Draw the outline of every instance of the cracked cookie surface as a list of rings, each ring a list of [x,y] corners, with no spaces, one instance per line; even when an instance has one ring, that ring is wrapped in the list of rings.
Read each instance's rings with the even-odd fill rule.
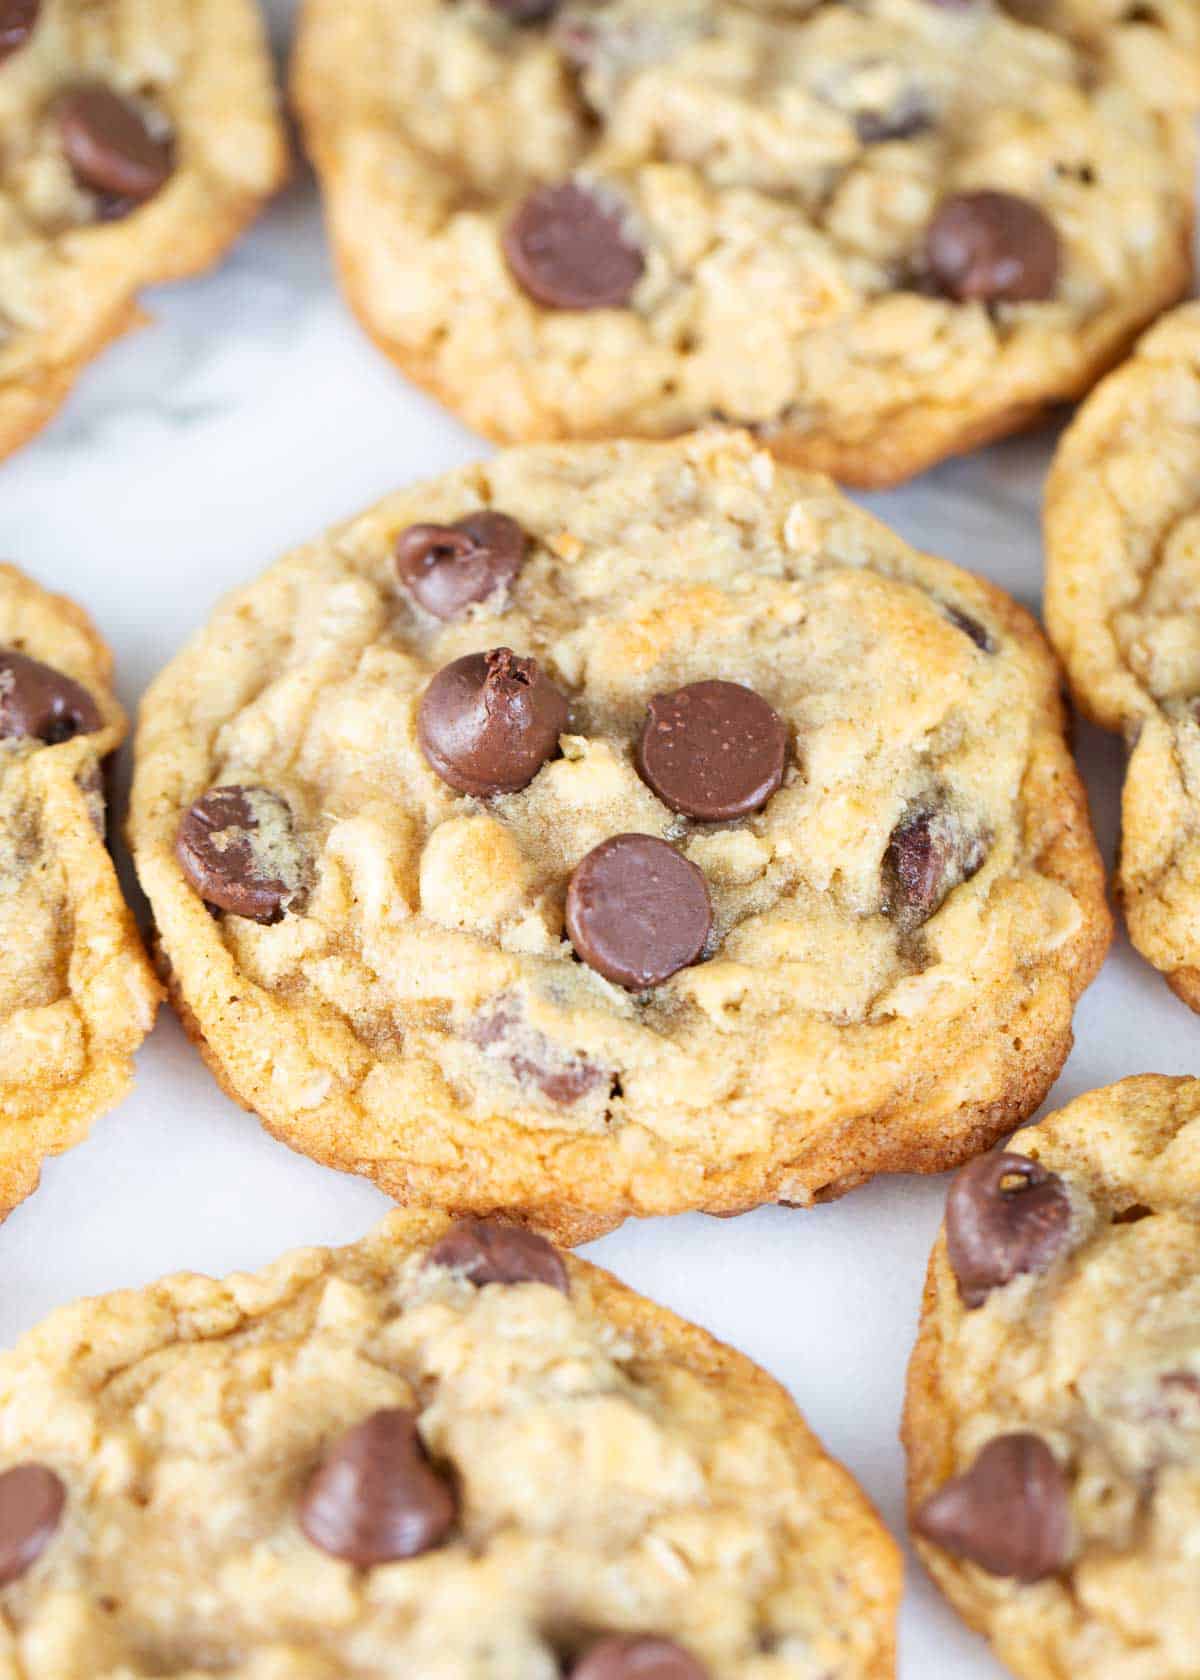
[[[1065,745],[1056,665],[1030,617],[994,587],[909,547],[819,479],[782,466],[743,434],[710,433],[668,444],[534,445],[401,493],[287,558],[227,602],[151,687],[142,704],[130,836],[180,1010],[225,1086],[294,1147],[374,1179],[396,1198],[482,1212],[513,1207],[572,1240],[639,1214],[812,1201],[886,1170],[944,1170],[1034,1110],[1067,1053],[1073,1002],[1098,967],[1110,935],[1101,873],[1080,784]],[[463,537],[489,512],[497,551]]]
[[[849,1474],[826,1456],[784,1391],[748,1360],[584,1262],[560,1259],[533,1234],[453,1228],[442,1214],[398,1213],[353,1248],[296,1252],[261,1272],[216,1282],[192,1275],[62,1308],[0,1358],[0,1564],[20,1563],[1,1588],[0,1665],[31,1680],[125,1680],[215,1672],[258,1680],[629,1680],[645,1672],[677,1680],[890,1680],[900,1573],[897,1549]],[[619,1639],[670,1643],[676,1666],[616,1662]]]
[[[1200,304],[1188,304],[1161,322],[1142,339],[1135,355],[1091,396],[1060,443],[1046,491],[1046,620],[1080,705],[1102,726],[1123,733],[1130,747],[1122,796],[1122,841],[1117,883],[1133,943],[1192,1008],[1200,1010],[1200,627]]]
[[[946,1221],[930,1261],[919,1337],[910,1369],[904,1436],[909,1455],[909,1493],[918,1549],[939,1586],[968,1621],[988,1636],[1002,1661],[1026,1680],[1192,1680],[1200,1635],[1200,1081],[1145,1075],[1087,1095],[1014,1137],[994,1163],[973,1162],[952,1186]]]
[[[133,1053],[151,1028],[160,992],[103,841],[105,818],[102,765],[125,736],[125,718],[111,690],[111,657],[86,616],[66,598],[49,594],[10,566],[0,567],[0,1215],[7,1212],[35,1188],[43,1159],[83,1140],[93,1119],[125,1095],[133,1077]]]
[[[193,273],[215,261],[283,179],[286,155],[268,52],[257,7],[244,0],[11,0],[0,11],[0,452],[13,450],[51,417],[86,362],[138,320],[137,294],[144,286]]]
[[[1017,21],[988,3],[874,0],[789,11],[719,0],[628,0],[519,8],[480,0],[306,0],[293,79],[348,296],[368,330],[405,370],[485,433],[506,442],[559,437],[674,434],[716,419],[755,427],[780,456],[854,482],[884,484],[1026,424],[1048,405],[1082,393],[1149,320],[1184,291],[1190,270],[1193,138],[1182,95],[1153,107],[1139,86],[1156,61],[1114,54]],[[944,208],[981,191],[1017,200],[1022,216],[999,229],[977,212],[963,239],[1004,259],[964,292],[931,255]],[[1024,274],[1030,241],[1054,254]]]

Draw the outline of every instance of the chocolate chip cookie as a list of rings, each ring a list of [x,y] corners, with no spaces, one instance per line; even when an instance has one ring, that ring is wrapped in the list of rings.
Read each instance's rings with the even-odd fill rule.
[[[1187,289],[1194,140],[1183,100],[1164,96],[1154,59],[1116,60],[1111,28],[1080,37],[1018,21],[988,0],[866,0],[790,8],[728,0],[410,0],[306,0],[293,79],[347,294],[367,329],[404,370],[497,440],[673,434],[718,419],[752,427],[782,458],[862,484],[885,484],[1028,423],[1050,404],[1082,393],[1145,324]]]
[[[1193,1679],[1200,1634],[1200,1081],[1145,1076],[1087,1095],[962,1170],[948,1193],[945,1226],[931,1258],[919,1336],[911,1367],[905,1425],[913,1529],[921,1555],[943,1591],[1021,1680]]]
[[[1129,0],[1002,0],[1006,8],[1023,21],[1065,32],[1102,55],[1110,69],[1120,75],[1146,99],[1193,109],[1200,100],[1200,0],[1152,0],[1131,4]]]
[[[1196,609],[1200,593],[1200,304],[1185,305],[1143,337],[1134,357],[1107,380],[1085,404],[1059,446],[1046,491],[1046,619],[1081,707],[1104,727],[1122,732],[1129,748],[1122,802],[1122,841],[1117,883],[1133,943],[1193,1009],[1200,1009],[1200,629]]]
[[[111,689],[111,657],[88,619],[71,601],[47,593],[10,566],[0,566],[0,1218],[35,1188],[43,1159],[81,1141],[95,1117],[121,1099],[131,1085],[133,1053],[151,1028],[160,992],[105,848],[104,762],[125,736],[125,719]]]
[[[354,1248],[297,1252],[260,1273],[215,1281],[190,1275],[61,1309],[0,1359],[0,1659],[26,1680],[131,1680],[216,1673],[266,1680],[860,1680],[891,1680],[900,1570],[895,1546],[850,1475],[826,1456],[784,1391],[744,1357],[528,1231],[418,1212],[396,1215]]]
[[[137,293],[145,285],[190,274],[216,260],[282,179],[286,159],[268,55],[257,7],[249,0],[0,0],[0,456],[16,447],[52,416],[85,363],[138,320]]]
[[[665,444],[531,446],[397,495],[282,562],[230,601],[154,683],[142,706],[130,835],[178,1005],[224,1085],[282,1138],[326,1163],[370,1175],[393,1196],[477,1213],[517,1208],[568,1240],[615,1225],[625,1216],[828,1198],[880,1171],[942,1170],[984,1147],[1037,1106],[1067,1051],[1073,1002],[1098,967],[1110,934],[1102,878],[1080,784],[1065,746],[1056,667],[1031,618],[991,586],[913,550],[819,479],[783,466],[743,434],[713,433]]]

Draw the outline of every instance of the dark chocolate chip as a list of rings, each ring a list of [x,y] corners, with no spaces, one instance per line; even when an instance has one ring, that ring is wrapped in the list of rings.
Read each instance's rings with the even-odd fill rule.
[[[511,22],[518,25],[532,25],[547,21],[558,9],[563,0],[486,0],[491,8],[504,16]]]
[[[931,916],[954,887],[971,878],[985,862],[988,842],[979,834],[967,832],[953,815],[945,811],[922,811],[905,818],[892,833],[884,860],[884,873],[891,910],[918,924]]]
[[[73,88],[59,97],[56,110],[64,153],[80,185],[103,196],[109,205],[124,203],[134,207],[152,198],[165,184],[173,172],[173,145],[169,139],[154,134],[137,106],[104,84],[89,83]]]
[[[0,1473],[0,1586],[5,1586],[26,1573],[42,1554],[59,1526],[66,1501],[66,1489],[58,1474],[41,1463],[24,1463]]]
[[[971,1309],[981,1305],[993,1289],[1004,1285],[1020,1274],[1046,1271],[1063,1247],[1069,1234],[1070,1204],[1063,1181],[1031,1158],[1012,1152],[994,1151],[970,1162],[957,1173],[948,1194],[945,1222],[948,1255],[964,1303]]]
[[[1047,1443],[1033,1433],[1021,1432],[996,1437],[985,1446],[967,1472],[950,1480],[920,1507],[914,1517],[914,1528],[923,1538],[995,1575],[1031,1584],[1058,1573],[1069,1559],[1071,1532],[1068,1484]]]
[[[655,986],[700,959],[712,928],[712,911],[706,882],[701,871],[664,841],[644,834],[626,833],[604,841],[585,856],[572,875],[567,894],[566,922],[569,939],[582,960],[612,982],[634,992]]]
[[[299,1506],[299,1523],[307,1538],[320,1549],[361,1569],[421,1555],[443,1543],[456,1520],[457,1501],[448,1483],[431,1467],[418,1434],[416,1412],[401,1408],[380,1409],[340,1438],[309,1482]]]
[[[925,253],[930,274],[941,292],[956,300],[994,303],[1043,301],[1054,297],[1060,272],[1061,250],[1057,230],[1038,205],[1027,199],[1000,191],[984,190],[958,194],[942,201],[926,232]]]
[[[523,564],[528,538],[518,522],[503,513],[487,510],[465,516],[451,525],[415,524],[400,534],[395,551],[398,575],[420,605],[439,619],[450,620],[462,615],[468,607],[508,589]]]
[[[539,1283],[569,1294],[569,1279],[563,1260],[551,1243],[533,1231],[497,1220],[469,1218],[458,1221],[430,1250],[426,1263],[461,1271],[476,1288],[491,1284]]]
[[[933,125],[933,114],[927,99],[918,89],[908,89],[901,94],[890,107],[875,109],[862,109],[855,114],[854,120],[857,137],[865,146],[912,138],[930,130]]]
[[[992,654],[995,650],[995,643],[989,631],[975,619],[954,607],[947,605],[944,609],[947,617],[952,624],[966,635],[983,652]]]
[[[670,1639],[654,1636],[613,1635],[603,1638],[591,1646],[570,1671],[569,1680],[708,1680],[708,1670],[679,1645]]]
[[[604,202],[595,191],[578,182],[570,181],[537,188],[524,199],[510,220],[503,237],[504,254],[515,279],[534,300],[545,307],[572,310],[625,307],[646,267],[642,253],[627,232],[620,206]]]
[[[612,1074],[587,1058],[565,1051],[526,1021],[516,1000],[505,996],[472,1022],[467,1035],[472,1043],[505,1059],[515,1078],[523,1084],[533,1084],[548,1100],[568,1107],[601,1085],[611,1084]]]
[[[566,700],[533,659],[521,658],[506,647],[461,657],[441,669],[429,683],[419,706],[418,733],[422,749],[433,770],[456,791],[480,798],[515,792],[528,784],[556,750],[569,715]]]
[[[31,37],[37,24],[42,0],[0,0],[0,62],[22,48]]]
[[[0,738],[9,739],[35,738],[52,746],[101,729],[103,721],[99,708],[88,691],[64,673],[17,650],[0,648]]]
[[[186,876],[207,904],[266,925],[279,921],[295,900],[300,886],[300,853],[294,837],[292,815],[285,801],[267,788],[230,784],[209,790],[181,815],[175,852]]]
[[[760,810],[781,785],[787,752],[787,729],[779,715],[755,691],[736,683],[708,679],[653,698],[650,704],[638,747],[637,764],[641,776],[659,797],[674,810],[702,821],[723,821]]]

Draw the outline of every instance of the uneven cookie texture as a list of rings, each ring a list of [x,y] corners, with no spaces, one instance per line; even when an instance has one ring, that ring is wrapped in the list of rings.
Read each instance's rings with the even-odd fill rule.
[[[947,1204],[946,1229],[931,1258],[919,1336],[911,1367],[905,1425],[911,1504],[919,1551],[941,1589],[1023,1680],[1193,1680],[1200,1633],[1200,1081],[1146,1075],[1088,1095],[1013,1138],[1004,1156],[965,1168]]]
[[[0,567],[0,1216],[35,1189],[43,1159],[82,1140],[94,1118],[124,1096],[132,1080],[132,1054],[151,1028],[160,993],[104,844],[105,811],[102,765],[125,735],[125,719],[111,689],[111,657],[86,616],[67,599],[47,593],[10,566]]]
[[[1122,799],[1122,841],[1117,883],[1133,943],[1190,1006],[1200,1010],[1200,627],[1196,612],[1200,591],[1200,304],[1185,305],[1144,336],[1133,359],[1106,380],[1083,407],[1059,446],[1046,491],[1046,621],[1081,707],[1102,726],[1123,733],[1129,748]]]
[[[717,419],[754,427],[780,456],[856,483],[885,484],[1028,423],[1050,404],[1079,395],[1188,284],[1194,148],[1186,95],[1150,49],[1173,37],[1094,22],[1080,35],[1021,22],[987,1],[879,0],[790,8],[712,0],[630,0],[517,6],[496,0],[307,0],[298,38],[293,81],[348,297],[368,330],[405,370],[485,433],[500,440],[673,434]],[[962,212],[954,261],[944,262],[943,215]],[[997,220],[978,195],[1000,195],[1018,213]],[[964,286],[962,253],[976,262]]]
[[[519,1232],[531,1265],[494,1269],[495,1248],[435,1213],[397,1214],[354,1248],[297,1252],[260,1273],[216,1282],[190,1275],[61,1309],[0,1360],[0,1562],[20,1565],[3,1589],[0,1664],[28,1680],[126,1680],[216,1672],[253,1680],[758,1680],[890,1680],[900,1575],[896,1548],[851,1477],[825,1455],[783,1390],[749,1361],[585,1263],[559,1260],[541,1239]]]
[[[1073,1002],[1098,967],[1111,931],[1083,793],[1065,744],[1056,665],[1029,615],[989,585],[909,547],[819,479],[782,466],[744,435],[714,432],[671,443],[532,446],[401,493],[289,557],[227,602],[149,689],[141,713],[130,835],[179,1008],[225,1086],[281,1137],[324,1162],[369,1175],[396,1198],[479,1212],[517,1208],[567,1239],[637,1215],[833,1197],[879,1171],[942,1170],[982,1148],[1036,1107],[1066,1056]],[[481,511],[500,516],[495,549],[460,542]],[[213,843],[196,852],[197,821],[217,806]]]
[[[51,417],[83,366],[111,340],[139,322],[137,295],[143,286],[193,273],[216,260],[282,179],[286,154],[270,63],[258,9],[250,0],[0,0],[0,436],[0,455],[14,449]]]

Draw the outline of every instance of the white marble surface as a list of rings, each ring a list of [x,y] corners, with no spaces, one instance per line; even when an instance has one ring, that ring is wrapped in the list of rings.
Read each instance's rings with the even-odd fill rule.
[[[91,368],[60,418],[38,441],[0,468],[0,553],[85,603],[116,650],[122,696],[132,708],[148,680],[224,591],[252,576],[286,547],[402,483],[469,461],[485,446],[401,380],[360,335],[334,291],[312,184],[301,179],[216,275],[152,296],[153,323]],[[0,1228],[0,1339],[7,1341],[56,1305],[81,1294],[145,1282],[168,1270],[254,1267],[294,1244],[350,1240],[367,1229],[388,1205],[372,1187],[293,1156],[222,1096],[167,1011],[141,1055],[136,1090],[84,1146],[48,1166],[41,1190]],[[940,1215],[944,1183],[901,1179],[877,1183],[834,1206],[804,1213],[772,1209],[720,1224],[699,1216],[628,1226],[589,1250],[622,1277],[748,1352],[786,1383],[829,1447],[855,1471],[895,1532],[902,1532],[902,1459],[896,1431],[926,1254]],[[1052,439],[1046,433],[944,468],[902,491],[869,500],[909,538],[987,575],[1035,607],[1041,586],[1037,498]],[[1077,1045],[1051,1104],[1133,1072],[1200,1073],[1200,1024],[1121,940],[1077,1014]],[[1002,1671],[941,1603],[911,1557],[902,1626],[901,1680],[996,1680]],[[1121,752],[1117,744],[1083,727],[1078,741],[1107,857],[1112,858]],[[272,20],[282,45],[292,4],[276,0]]]

